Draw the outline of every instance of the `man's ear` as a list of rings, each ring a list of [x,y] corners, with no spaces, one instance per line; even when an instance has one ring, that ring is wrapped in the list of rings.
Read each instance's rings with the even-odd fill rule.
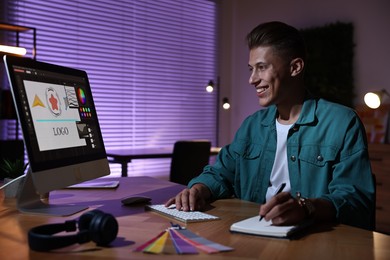
[[[294,77],[300,74],[301,73],[303,73],[304,65],[304,61],[300,58],[294,58],[290,63],[290,68],[291,76]]]

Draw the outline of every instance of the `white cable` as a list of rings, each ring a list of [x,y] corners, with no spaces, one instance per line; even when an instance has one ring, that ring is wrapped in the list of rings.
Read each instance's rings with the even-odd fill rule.
[[[0,190],[4,188],[18,180],[25,177],[27,175],[23,174],[25,175],[22,175],[8,182],[2,186],[1,185]]]
[[[11,181],[7,182],[7,183],[0,187],[0,190],[4,188],[18,180],[25,177],[26,175],[26,170],[29,164],[30,163],[26,163],[23,168],[23,170],[24,174],[16,178]]]

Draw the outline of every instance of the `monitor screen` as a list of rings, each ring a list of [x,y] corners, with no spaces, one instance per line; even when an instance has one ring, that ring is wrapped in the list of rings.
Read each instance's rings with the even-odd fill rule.
[[[30,174],[33,181],[34,189],[40,194],[110,174],[104,145],[87,73],[81,70],[56,65],[25,58],[4,55],[4,59],[17,112],[22,131],[29,162]]]

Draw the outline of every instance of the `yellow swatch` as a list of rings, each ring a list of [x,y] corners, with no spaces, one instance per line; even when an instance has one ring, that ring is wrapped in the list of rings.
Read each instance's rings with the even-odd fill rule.
[[[143,252],[150,253],[158,254],[162,252],[164,248],[164,246],[169,234],[167,233],[169,232],[166,232],[153,243],[149,246],[143,250]]]

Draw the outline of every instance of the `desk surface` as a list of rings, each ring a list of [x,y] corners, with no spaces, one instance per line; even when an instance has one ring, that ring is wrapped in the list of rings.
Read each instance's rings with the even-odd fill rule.
[[[32,227],[47,223],[62,223],[66,220],[74,219],[84,212],[66,218],[22,214],[17,211],[15,204],[15,199],[6,199],[0,191],[0,221],[1,225],[0,236],[0,259],[69,259],[70,257],[80,259],[103,258],[118,259],[184,259],[202,258],[213,259],[317,259],[366,259],[390,259],[390,236],[344,225],[314,227],[304,236],[297,240],[288,240],[229,233],[229,226],[236,221],[258,214],[258,204],[233,199],[221,200],[212,203],[212,208],[209,213],[219,216],[222,220],[188,224],[187,228],[208,239],[234,248],[234,251],[209,255],[204,254],[183,256],[177,255],[156,255],[133,252],[135,248],[152,238],[169,226],[170,219],[149,211],[145,212],[143,207],[121,207],[120,198],[130,195],[141,194],[152,197],[152,203],[161,203],[181,190],[183,186],[165,181],[147,177],[120,178],[121,184],[117,190],[63,190],[52,192],[49,199],[53,203],[72,203],[86,205],[111,213],[116,217],[119,223],[119,235],[109,248],[98,247],[92,242],[81,245],[74,245],[60,250],[61,254],[57,253],[45,253],[30,251],[27,242],[27,232]]]

